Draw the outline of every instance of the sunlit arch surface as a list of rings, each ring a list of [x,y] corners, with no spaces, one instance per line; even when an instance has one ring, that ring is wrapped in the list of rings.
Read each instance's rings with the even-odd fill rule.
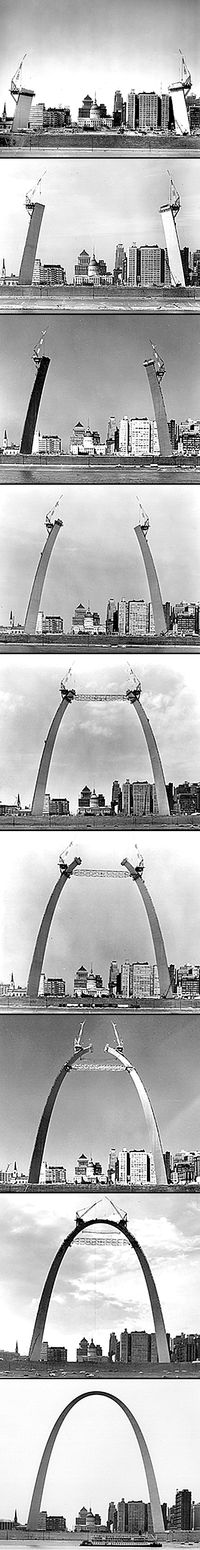
[[[153,1156],[156,1178],[156,1185],[167,1187],[167,1179],[161,1138],[154,1111],[144,1084],[135,1069],[120,1050],[108,1045],[108,1051],[121,1065],[130,1077],[137,1092],[142,1108],[147,1129],[149,1152]],[[28,1181],[31,1186],[39,1183],[40,1173],[47,1136],[53,1111],[59,1091],[66,1077],[72,1068],[85,1052],[79,1050],[79,1055],[75,1054],[63,1065],[56,1077],[48,1095],[39,1123],[30,1164]]]
[[[90,1216],[90,1223],[81,1217],[77,1218],[75,1227],[65,1238],[59,1248],[50,1267],[43,1289],[37,1313],[29,1351],[29,1357],[32,1362],[40,1361],[44,1332],[48,1310],[57,1275],[63,1260],[68,1250],[81,1233],[87,1231],[88,1225],[107,1225],[117,1231],[128,1242],[135,1253],[143,1272],[149,1296],[154,1324],[157,1348],[158,1361],[166,1364],[170,1362],[169,1350],[162,1311],[156,1287],[149,1264],[140,1245],[137,1240],[132,1234],[123,1219],[116,1223],[103,1216],[94,1217]]]
[[[33,635],[36,630],[37,621],[41,598],[49,562],[52,551],[61,526],[60,520],[56,520],[52,525],[48,535],[38,563],[31,591],[24,621],[23,632],[25,634]]]
[[[108,1046],[108,1053],[113,1056],[121,1065],[130,1077],[137,1092],[142,1108],[147,1129],[149,1152],[153,1155],[157,1185],[163,1186],[167,1187],[167,1179],[162,1144],[159,1130],[153,1108],[150,1101],[147,1091],[138,1073],[122,1052],[117,1047]]]
[[[163,1516],[155,1474],[147,1444],[138,1422],[129,1408],[116,1394],[101,1390],[86,1391],[78,1395],[67,1404],[57,1418],[49,1435],[40,1463],[36,1479],[28,1516],[28,1530],[36,1530],[39,1523],[39,1517],[43,1492],[49,1463],[55,1442],[64,1421],[76,1405],[91,1397],[108,1399],[119,1407],[127,1418],[138,1442],[145,1470],[151,1508],[153,1529],[154,1533],[163,1536],[164,1532]]]
[[[167,631],[166,621],[162,599],[161,591],[155,566],[150,548],[143,529],[142,524],[138,523],[135,528],[135,533],[139,544],[143,559],[147,576],[155,628],[156,636],[166,635]]]

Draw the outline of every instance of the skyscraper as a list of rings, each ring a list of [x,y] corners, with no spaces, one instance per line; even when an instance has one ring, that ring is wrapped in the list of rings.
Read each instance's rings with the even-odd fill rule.
[[[127,456],[129,449],[129,421],[127,415],[120,420],[119,429],[119,451],[122,455]]]
[[[130,286],[135,287],[137,283],[137,246],[134,242],[129,248],[129,258],[128,277]]]
[[[127,125],[128,129],[133,130],[135,129],[136,100],[136,94],[134,88],[128,93],[127,110]]]

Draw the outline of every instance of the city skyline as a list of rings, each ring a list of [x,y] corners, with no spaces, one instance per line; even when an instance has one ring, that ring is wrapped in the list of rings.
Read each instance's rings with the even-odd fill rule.
[[[59,500],[58,514],[64,523],[48,571],[42,596],[43,611],[64,615],[64,627],[70,628],[75,607],[80,600],[87,605],[89,599],[92,607],[100,612],[101,620],[105,621],[108,598],[133,595],[150,600],[145,571],[134,530],[139,520],[139,508],[136,496],[127,486],[123,488],[70,487],[70,495],[59,485],[49,486],[46,495],[43,489],[1,488],[0,546],[1,581],[0,600],[0,626],[8,622],[11,608],[17,622],[23,623],[35,571],[46,536],[45,514]],[[199,519],[199,493],[194,486],[179,489],[176,485],[157,489],[147,485],[144,489],[138,485],[137,495],[150,519],[149,541],[159,577],[163,600],[199,599],[200,536]],[[98,528],[98,569],[96,563],[96,532]]]
[[[105,1044],[113,1044],[112,1015],[106,1017],[77,1010],[75,1015],[57,1013],[44,1015],[39,1010],[33,1024],[31,1015],[11,1012],[8,1020],[3,1011],[0,1018],[1,1092],[0,1104],[1,1132],[0,1167],[6,1167],[9,1160],[17,1160],[18,1167],[27,1173],[43,1108],[55,1077],[72,1053],[74,1036],[84,1019],[83,1044],[92,1043],[91,1072],[76,1069],[64,1083],[54,1109],[44,1156],[45,1161],[63,1162],[71,1179],[78,1157],[82,1151],[107,1167],[109,1150],[114,1146],[117,1151],[124,1146],[146,1147],[146,1130],[141,1108],[132,1082],[115,1072],[95,1069],[95,1065],[109,1066],[109,1057],[105,1057]],[[146,1017],[144,1011],[132,1018],[123,1013],[123,1021],[115,1014],[118,1032],[122,1034],[126,1056],[136,1068],[149,1094],[161,1135],[163,1150],[199,1149],[200,1108],[200,1054],[197,1017],[190,1013],[188,1038],[188,1018],[177,1013],[172,1017],[157,1013],[156,1018]],[[9,1108],[6,1100],[8,1082],[10,1091]]]
[[[133,14],[131,0],[125,0],[123,25],[120,1],[111,0],[108,13],[107,0],[102,0],[101,12],[93,0],[87,0],[83,16],[81,0],[76,0],[72,10],[69,2],[63,6],[63,0],[58,0],[56,22],[53,0],[44,2],[42,16],[38,0],[34,0],[34,14],[28,15],[25,0],[18,0],[17,15],[12,0],[2,0],[2,38],[3,44],[0,77],[0,99],[1,111],[6,98],[8,111],[13,110],[9,91],[11,77],[26,49],[27,56],[24,67],[23,78],[25,86],[31,84],[35,92],[37,101],[61,103],[71,107],[72,117],[76,118],[78,108],[86,91],[107,103],[108,111],[112,111],[115,88],[120,87],[125,98],[134,85],[136,89],[154,89],[167,91],[170,83],[178,78],[179,61],[178,56],[180,47],[190,67],[194,91],[199,88],[200,54],[198,43],[198,0],[191,0],[189,14],[187,0],[176,0],[176,11],[171,0],[166,18],[165,0],[154,0],[154,27],[149,16],[148,0],[137,1]]]
[[[1,1251],[0,1284],[1,1318],[1,1349],[13,1351],[17,1340],[20,1354],[28,1354],[38,1305],[49,1268],[62,1242],[75,1227],[77,1210],[80,1217],[86,1212],[88,1227],[63,1260],[51,1299],[43,1336],[51,1344],[67,1345],[68,1357],[74,1359],[81,1337],[92,1338],[108,1349],[110,1331],[114,1329],[118,1337],[123,1328],[153,1330],[153,1321],[147,1288],[134,1252],[117,1231],[117,1222],[127,1209],[127,1226],[138,1241],[150,1265],[160,1301],[166,1330],[173,1336],[181,1330],[199,1332],[200,1256],[200,1202],[195,1196],[158,1199],[151,1196],[151,1201],[123,1195],[122,1210],[106,1194],[99,1200],[92,1193],[87,1207],[84,1194],[66,1197],[64,1206],[60,1197],[0,1197]],[[88,1241],[91,1235],[97,1242],[97,1247]],[[95,1217],[100,1225],[92,1226]]]
[[[74,687],[77,694],[125,694],[135,686],[132,671],[141,684],[141,703],[151,724],[163,766],[166,785],[171,780],[175,786],[181,781],[197,780],[200,763],[199,690],[199,668],[197,659],[157,660],[150,655],[142,660],[134,653],[130,671],[124,655],[110,661],[110,657],[96,658],[91,654],[89,661],[81,655],[74,661],[73,653],[63,657],[60,665],[56,655],[40,660],[29,657],[0,657],[0,724],[1,746],[0,801],[16,801],[16,791],[20,793],[22,806],[31,805],[38,768],[48,730],[60,701],[60,685],[70,672],[69,688]],[[85,784],[105,795],[106,802],[111,802],[112,783],[117,778],[121,785],[128,780],[147,780],[153,784],[153,773],[144,734],[137,721],[133,706],[119,702],[79,704],[78,700],[66,710],[63,728],[57,738],[46,789],[53,795],[68,797],[71,813],[76,812],[80,794]],[[184,735],[187,723],[187,741]]]
[[[37,253],[43,263],[62,263],[67,272],[67,281],[73,280],[75,262],[81,249],[85,246],[91,257],[94,247],[97,258],[104,257],[110,270],[114,267],[115,248],[118,242],[123,242],[126,250],[135,242],[139,248],[143,244],[157,244],[161,248],[165,247],[160,205],[167,203],[169,192],[169,176],[165,164],[127,161],[118,162],[117,177],[113,183],[112,163],[108,160],[74,162],[50,161],[46,168],[45,159],[22,160],[14,164],[12,160],[0,163],[0,195],[3,214],[2,255],[5,259],[7,273],[18,274],[28,227],[28,216],[25,207],[26,192],[32,186],[38,199],[38,184],[41,176],[41,198],[45,206]],[[177,225],[180,247],[200,248],[200,232],[198,214],[198,169],[195,161],[177,160],[174,147],[171,174],[180,194],[181,204]]]
[[[84,1411],[84,1425],[82,1407],[78,1405],[61,1432],[49,1466],[43,1504],[50,1513],[64,1511],[68,1524],[73,1524],[81,1500],[97,1503],[104,1522],[109,1499],[140,1497],[147,1500],[148,1492],[139,1451],[124,1417],[113,1404],[111,1414],[107,1399],[101,1398],[101,1405],[93,1390],[93,1380],[88,1378],[84,1391],[90,1394],[90,1400]],[[161,1500],[174,1501],[176,1490],[187,1482],[195,1499],[199,1499],[199,1386],[171,1380],[169,1385],[161,1379],[158,1386],[144,1379],[130,1380],[111,1381],[106,1381],[107,1393],[115,1395],[129,1405],[141,1426],[151,1453]],[[17,1383],[11,1379],[9,1383],[2,1382],[3,1399],[0,1420],[0,1435],[2,1467],[1,1515],[14,1516],[16,1502],[19,1519],[26,1522],[36,1472],[49,1432],[65,1403],[83,1392],[83,1383],[55,1379],[53,1384],[37,1384],[26,1378]],[[102,1384],[97,1378],[94,1389],[101,1395]],[[177,1446],[172,1442],[172,1414]],[[66,1448],[67,1452],[67,1480],[66,1475]],[[73,1464],[76,1456],[76,1472]],[[96,1440],[98,1428],[98,1449]]]
[[[151,353],[152,317],[148,315],[137,317],[86,316],[49,317],[44,311],[45,350],[50,358],[50,366],[39,413],[38,428],[41,433],[59,434],[66,449],[78,420],[99,432],[101,438],[105,443],[108,421],[113,413],[118,424],[122,416],[147,416],[150,422],[153,418],[153,407],[144,364]],[[199,398],[199,360],[200,320],[193,316],[182,318],[156,317],[154,324],[154,345],[164,359],[166,373],[164,396],[168,419],[174,418],[178,422],[197,418]],[[35,317],[2,316],[1,324],[2,374],[0,401],[0,432],[1,443],[6,428],[9,440],[19,446],[34,378],[33,353],[40,331]]]
[[[138,904],[138,891],[121,868],[125,850],[134,864],[135,846],[141,851],[141,833],[136,830],[126,846],[122,834],[96,834],[71,831],[69,862],[77,855],[81,857],[82,868],[120,868],[120,878],[72,879],[70,894],[56,912],[43,964],[46,974],[66,975],[67,985],[71,990],[77,963],[94,960],[105,983],[111,959],[133,961],[133,940],[135,960],[151,958],[149,929],[145,909]],[[4,872],[4,893],[1,899],[0,931],[2,979],[9,984],[12,967],[16,984],[26,986],[36,938],[44,910],[59,873],[59,856],[66,852],[66,833],[43,833],[42,857],[40,833],[0,833],[0,859]],[[160,920],[168,963],[199,962],[199,919],[198,914],[200,851],[200,837],[191,833],[150,833],[145,831],[144,862],[144,878]],[[167,888],[163,891],[163,867],[166,868]],[[123,897],[123,917],[120,912]],[[9,941],[7,926],[9,918]]]

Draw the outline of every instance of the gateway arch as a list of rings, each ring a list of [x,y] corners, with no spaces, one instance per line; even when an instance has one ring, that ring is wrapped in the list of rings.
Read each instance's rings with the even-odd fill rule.
[[[162,392],[161,383],[163,377],[165,373],[165,365],[152,343],[152,355],[144,364],[150,388],[157,429],[160,455],[164,460],[172,457],[172,444],[168,424],[167,415]]]
[[[143,878],[144,865],[142,861],[135,868],[126,857],[121,864],[128,870],[130,876],[135,883],[141,896],[146,910],[153,942],[157,966],[160,989],[160,994],[164,999],[172,997],[172,989],[166,955],[164,941],[154,905]]]
[[[160,586],[152,554],[147,541],[147,533],[149,526],[149,520],[147,517],[144,521],[137,524],[134,529],[141,552],[145,567],[148,583],[150,595],[155,628],[155,632],[156,636],[167,635],[167,627]]]
[[[46,526],[48,527],[47,538],[39,560],[30,594],[23,627],[23,634],[34,635],[36,632],[37,621],[40,605],[43,588],[50,559],[56,540],[62,524],[61,518],[57,518],[53,523],[46,519]]]
[[[61,701],[52,720],[44,746],[39,766],[32,802],[31,813],[34,818],[41,818],[43,813],[46,787],[50,764],[59,727],[66,710],[72,701],[97,700],[111,701],[115,699],[126,702],[133,706],[143,730],[151,763],[156,791],[159,815],[170,818],[170,813],[163,768],[154,734],[150,723],[140,699],[141,691],[141,684],[137,681],[135,687],[127,690],[125,694],[113,695],[78,695],[74,689],[68,689],[64,682],[61,682]]]
[[[156,1479],[150,1455],[145,1438],[137,1421],[129,1407],[115,1394],[105,1391],[102,1388],[98,1390],[86,1391],[78,1395],[66,1405],[56,1420],[50,1433],[42,1455],[36,1479],[30,1506],[27,1525],[29,1530],[34,1531],[38,1528],[40,1511],[43,1492],[46,1480],[47,1471],[54,1445],[62,1425],[67,1417],[76,1405],[92,1397],[105,1398],[116,1404],[127,1418],[137,1440],[143,1461],[149,1495],[152,1517],[153,1530],[156,1535],[164,1535],[164,1522]]]
[[[156,1340],[158,1363],[170,1364],[170,1356],[162,1311],[156,1287],[149,1263],[140,1245],[127,1226],[123,1217],[119,1222],[112,1222],[109,1217],[92,1215],[89,1222],[77,1214],[75,1227],[65,1238],[59,1248],[52,1262],[43,1288],[37,1312],[29,1352],[29,1358],[31,1362],[40,1362],[42,1345],[47,1315],[52,1294],[59,1269],[66,1254],[73,1243],[83,1232],[87,1231],[88,1226],[105,1225],[110,1227],[117,1231],[130,1244],[139,1262],[144,1276],[152,1311]]]
[[[58,900],[63,889],[66,883],[73,874],[75,868],[81,864],[81,858],[75,857],[73,862],[69,864],[66,863],[61,866],[60,875],[49,898],[42,920],[37,937],[33,956],[29,973],[27,988],[27,994],[33,1001],[38,994],[44,956],[51,924]]]
[[[59,897],[65,884],[77,868],[82,867],[81,857],[76,857],[69,865],[62,856],[59,863],[60,869],[60,876],[55,885],[44,912],[37,937],[28,977],[27,988],[27,994],[30,1000],[35,1000],[38,994],[43,962],[51,924]],[[172,989],[163,938],[157,915],[150,895],[143,880],[144,863],[141,857],[135,867],[127,858],[122,861],[121,866],[126,869],[126,874],[130,876],[137,885],[145,906],[153,942],[158,973],[160,996],[164,999],[172,997]],[[121,871],[100,868],[100,875],[98,869],[82,868],[79,876],[116,876],[121,877]]]
[[[50,357],[44,354],[40,356],[40,352],[43,342],[43,336],[34,350],[33,358],[36,369],[36,377],[31,394],[23,429],[20,448],[21,455],[31,455],[32,453],[35,430],[42,394],[46,378],[50,363]]]
[[[139,1075],[121,1050],[112,1048],[108,1045],[105,1051],[116,1058],[130,1077],[137,1092],[142,1108],[146,1125],[149,1150],[153,1156],[157,1186],[167,1188],[167,1178],[161,1139],[155,1115],[146,1089]],[[83,1058],[87,1051],[80,1044],[79,1048],[65,1063],[55,1079],[47,1098],[38,1127],[29,1169],[28,1184],[32,1186],[39,1184],[40,1173],[50,1122],[58,1094],[63,1083],[73,1066]]]

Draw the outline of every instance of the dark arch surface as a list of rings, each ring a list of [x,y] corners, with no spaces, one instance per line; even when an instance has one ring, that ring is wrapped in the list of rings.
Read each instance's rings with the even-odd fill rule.
[[[42,394],[50,362],[50,358],[46,356],[42,356],[39,366],[30,398],[26,417],[23,430],[20,448],[20,453],[24,455],[30,455],[32,452],[34,436],[39,408]]]
[[[155,1284],[149,1264],[140,1245],[123,1220],[119,1222],[112,1222],[109,1218],[99,1216],[90,1217],[90,1223],[80,1216],[77,1219],[75,1227],[69,1235],[63,1240],[51,1265],[44,1285],[35,1321],[29,1352],[30,1361],[39,1361],[41,1357],[41,1350],[47,1314],[56,1278],[62,1262],[68,1250],[76,1239],[82,1232],[87,1231],[87,1226],[106,1225],[118,1231],[121,1236],[128,1242],[135,1253],[143,1272],[149,1296],[153,1317],[156,1338],[158,1361],[168,1364],[170,1360],[169,1351],[162,1311]]]
[[[40,1463],[35,1483],[28,1516],[28,1530],[36,1530],[39,1524],[39,1515],[48,1466],[56,1439],[64,1421],[77,1404],[88,1398],[95,1397],[108,1399],[119,1407],[127,1418],[137,1439],[144,1465],[150,1501],[154,1534],[164,1535],[164,1528],[163,1517],[156,1478],[147,1444],[139,1424],[128,1406],[117,1396],[101,1389],[97,1390],[87,1391],[78,1395],[66,1405],[58,1417],[49,1435]]]

